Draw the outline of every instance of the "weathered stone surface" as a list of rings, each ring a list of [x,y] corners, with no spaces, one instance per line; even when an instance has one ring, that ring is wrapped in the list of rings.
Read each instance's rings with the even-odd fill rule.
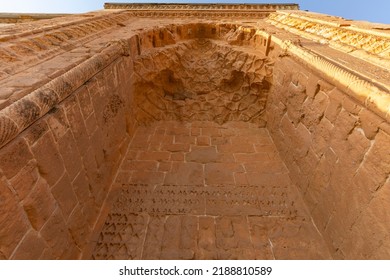
[[[166,174],[164,182],[166,184],[203,184],[203,168],[202,164],[198,163],[194,163],[190,162],[186,163],[177,162],[173,162],[172,167],[170,172]]]
[[[54,259],[60,259],[64,257],[68,252],[72,250],[72,245],[71,247],[72,241],[71,236],[66,226],[61,210],[58,208],[54,211],[52,211],[52,214],[40,232],[41,235],[46,242],[52,250],[51,252]]]
[[[10,180],[10,182],[13,188],[16,192],[20,200],[24,200],[26,197],[31,191],[35,185],[39,178],[39,173],[38,169],[34,160],[32,160],[22,169],[21,169],[19,173]]]
[[[13,254],[12,259],[19,260],[34,260],[39,259],[47,245],[46,244],[36,231],[32,230],[30,230],[23,239],[19,245],[15,253]]]
[[[26,142],[23,138],[20,138],[1,149],[0,154],[0,167],[4,173],[5,176],[10,179],[18,173],[23,167],[27,165],[29,161],[33,158],[33,156]]]
[[[50,191],[50,187],[44,179],[40,178],[30,193],[27,197],[23,202],[23,207],[31,224],[36,231],[39,231],[49,218],[52,214],[56,207],[56,202],[53,196]]]
[[[10,258],[12,253],[20,241],[26,233],[30,227],[28,220],[22,208],[19,204],[15,196],[12,192],[9,186],[0,172],[0,223],[2,226],[0,228],[0,250],[6,259]]]
[[[52,187],[51,191],[62,211],[62,214],[65,220],[66,221],[67,221],[70,215],[78,203],[77,198],[73,191],[72,185],[68,175],[66,172],[57,183]]]
[[[1,179],[0,242],[0,259],[17,258],[77,258],[87,246],[99,213],[104,215],[109,207],[109,191],[130,183],[155,188],[148,199],[135,192],[131,202],[138,212],[111,217],[100,242],[94,258],[236,259],[257,258],[328,258],[327,245],[335,258],[372,259],[390,257],[386,209],[389,169],[389,128],[390,104],[388,35],[382,27],[301,11],[280,12],[271,10],[297,8],[293,5],[162,5],[132,4],[121,12],[109,11],[52,19],[46,29],[38,22],[4,27],[0,40],[5,43],[0,53],[0,86],[0,175]],[[288,215],[286,219],[249,220],[260,215]],[[294,183],[301,193],[309,210],[308,216],[294,190]],[[326,246],[310,222],[311,216],[326,241]],[[293,201],[298,209],[286,210]],[[198,197],[187,199],[190,192]],[[254,185],[263,191],[253,191]],[[270,197],[267,204],[261,200]]]
[[[64,171],[64,166],[62,158],[54,141],[51,133],[47,133],[37,141],[31,149],[37,161],[38,168],[41,175],[45,178],[49,185],[53,186],[60,178]]]
[[[187,153],[185,159],[186,157],[186,161],[202,163],[216,162],[218,158],[218,155],[215,147],[214,146],[210,147],[192,147],[191,152]],[[198,146],[204,146],[199,144],[198,144]]]
[[[213,120],[220,124],[232,120],[252,121],[256,123],[264,111],[266,98],[270,85],[267,74],[263,73],[263,67],[267,62],[265,58],[243,53],[229,49],[212,41],[206,40],[198,40],[182,44],[175,48],[168,48],[158,53],[143,55],[135,62],[135,71],[138,77],[136,84],[137,119],[142,123],[149,123],[155,120]],[[201,135],[220,136],[219,132],[209,128],[204,128]],[[197,60],[192,59],[200,56],[204,58]]]
[[[333,250],[332,255],[336,258],[351,258],[364,259],[373,258],[374,252],[380,248],[380,241],[384,239],[382,222],[384,218],[374,219],[371,226],[374,230],[363,230],[370,218],[366,215],[371,215],[367,207],[372,199],[377,196],[376,191],[382,187],[388,175],[386,164],[388,159],[386,148],[389,142],[388,135],[379,129],[380,125],[384,120],[350,99],[340,89],[329,86],[322,88],[320,84],[319,90],[315,95],[314,100],[309,99],[316,88],[311,89],[312,92],[302,105],[306,107],[304,117],[300,120],[289,113],[300,109],[292,108],[290,112],[288,107],[300,105],[284,104],[280,104],[280,99],[272,95],[280,95],[278,91],[270,92],[268,107],[272,116],[269,120],[268,126],[283,160],[290,172],[290,177],[302,191],[306,202],[317,226]],[[261,178],[250,173],[246,174],[249,182],[261,182]],[[351,231],[351,227],[358,222],[365,225]],[[298,257],[300,253],[292,251],[292,258]],[[314,106],[315,97],[320,98],[318,103]],[[287,106],[287,114],[283,114],[284,106]],[[285,77],[289,77],[289,71],[285,70]],[[373,240],[368,243],[363,241],[368,238]]]

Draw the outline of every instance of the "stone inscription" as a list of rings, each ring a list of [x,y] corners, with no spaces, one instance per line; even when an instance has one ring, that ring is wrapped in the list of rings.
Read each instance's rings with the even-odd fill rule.
[[[113,211],[120,213],[140,213],[145,212],[153,214],[168,214],[175,215],[182,214],[205,215],[247,215],[270,216],[297,216],[297,210],[294,206],[294,201],[288,197],[288,186],[275,186],[271,187],[246,185],[236,186],[231,185],[211,186],[205,187],[201,185],[163,185],[159,186],[131,184],[124,184],[122,189],[118,195],[116,201],[113,205]]]

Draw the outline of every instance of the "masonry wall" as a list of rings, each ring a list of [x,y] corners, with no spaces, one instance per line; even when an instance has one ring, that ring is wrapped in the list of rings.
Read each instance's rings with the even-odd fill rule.
[[[92,231],[117,169],[125,152],[134,129],[131,106],[131,88],[132,58],[123,56],[119,58],[88,81],[26,130],[0,149],[0,246],[0,259],[77,259],[89,240]]]
[[[300,190],[318,228],[325,238],[334,257],[345,259],[387,259],[390,255],[390,214],[389,210],[390,200],[390,128],[388,123],[316,74],[301,66],[289,56],[284,56],[276,61],[274,68],[274,86],[268,98],[267,109],[268,128],[281,155],[289,169],[291,178]]]

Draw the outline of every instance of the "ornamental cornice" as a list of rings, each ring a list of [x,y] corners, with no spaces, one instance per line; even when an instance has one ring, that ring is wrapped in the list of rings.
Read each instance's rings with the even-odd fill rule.
[[[144,3],[105,3],[104,6],[105,9],[119,9],[138,10],[161,11],[170,10],[181,11],[185,10],[194,11],[203,11],[207,10],[220,11],[263,11],[286,10],[298,10],[300,5],[291,3],[287,4],[199,4],[166,4]]]

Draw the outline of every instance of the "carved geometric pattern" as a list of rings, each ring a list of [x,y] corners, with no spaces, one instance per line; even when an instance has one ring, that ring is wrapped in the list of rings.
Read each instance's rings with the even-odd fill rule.
[[[220,124],[230,121],[251,121],[264,125],[263,114],[269,89],[271,85],[272,65],[266,58],[259,55],[245,53],[239,49],[225,44],[217,44],[214,40],[198,39],[183,43],[174,47],[167,47],[159,51],[148,52],[140,56],[135,63],[134,69],[137,76],[136,88],[137,120],[144,124],[157,120],[213,120]],[[234,41],[234,36],[229,40]]]

